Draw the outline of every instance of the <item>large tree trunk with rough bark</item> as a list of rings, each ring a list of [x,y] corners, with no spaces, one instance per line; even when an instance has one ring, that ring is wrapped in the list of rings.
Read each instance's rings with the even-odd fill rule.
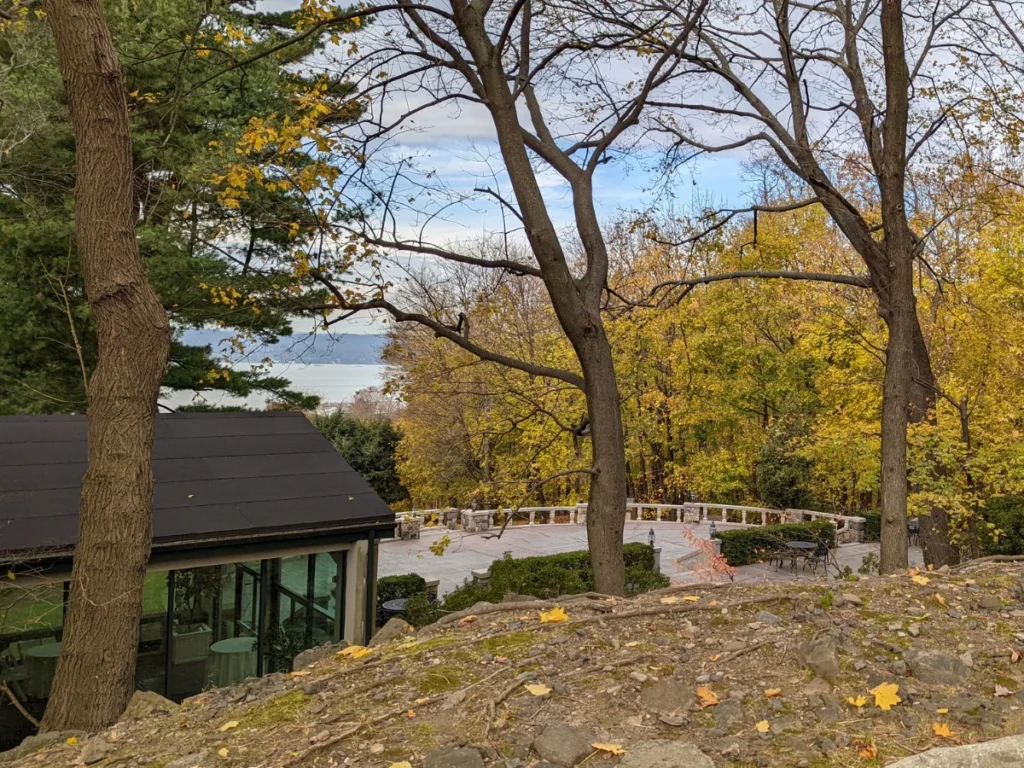
[[[121,715],[133,691],[143,583],[151,545],[152,485],[151,459],[158,393],[168,357],[170,331],[167,317],[147,281],[136,242],[130,133],[123,78],[99,0],[45,0],[44,7],[54,36],[76,141],[75,228],[87,295],[96,323],[99,353],[97,366],[88,386],[88,467],[83,480],[78,534],[62,648],[49,703],[40,728],[44,730],[83,729],[91,732],[112,724]]]

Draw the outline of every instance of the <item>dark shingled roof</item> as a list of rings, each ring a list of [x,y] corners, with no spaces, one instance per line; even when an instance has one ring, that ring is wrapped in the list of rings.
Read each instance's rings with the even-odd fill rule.
[[[290,536],[380,528],[394,525],[394,513],[301,413],[267,412],[263,413],[196,413],[162,414],[158,417],[153,457],[154,488],[154,549],[264,539],[270,534]],[[85,416],[0,416],[0,552],[69,550],[75,542],[82,475],[86,470],[87,428]]]

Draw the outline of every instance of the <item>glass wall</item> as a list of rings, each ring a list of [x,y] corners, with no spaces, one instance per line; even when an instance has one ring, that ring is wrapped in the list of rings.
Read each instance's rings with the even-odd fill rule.
[[[303,650],[337,640],[341,634],[340,614],[337,610],[341,553],[319,553],[297,556],[271,561],[270,594],[267,619],[263,636],[263,673],[290,671],[292,662],[297,654]]]

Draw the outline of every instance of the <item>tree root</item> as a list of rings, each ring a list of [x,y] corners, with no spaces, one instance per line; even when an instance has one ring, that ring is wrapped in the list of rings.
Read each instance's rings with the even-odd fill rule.
[[[581,619],[572,622],[567,626],[576,626],[595,622],[637,617],[725,609],[738,609],[750,606],[780,601],[803,602],[813,599],[802,595],[779,594],[711,606],[707,604],[691,603],[667,605],[662,604],[628,611]]]
[[[974,566],[982,565],[990,563],[1011,563],[1024,561],[1024,555],[992,555],[971,560],[950,567],[950,573]]]
[[[519,602],[513,602],[473,607],[446,615],[437,621],[424,627],[417,633],[417,637],[424,637],[449,626],[470,616],[480,616],[503,612],[512,612],[526,610],[541,610],[578,603],[585,603],[589,601],[608,600],[609,596],[594,592],[581,593],[583,594],[561,596],[552,600],[535,600]],[[594,605],[595,610],[602,610]]]

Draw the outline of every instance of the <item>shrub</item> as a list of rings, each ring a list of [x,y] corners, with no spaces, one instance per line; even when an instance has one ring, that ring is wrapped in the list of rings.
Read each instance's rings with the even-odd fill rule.
[[[988,499],[980,511],[984,522],[979,526],[979,537],[982,550],[985,555],[1013,555],[1024,554],[1024,496],[1002,496]],[[994,526],[995,532],[987,524]]]
[[[880,541],[881,535],[881,512],[877,510],[868,510],[857,514],[865,518],[864,537],[864,541],[869,542],[876,542]]]
[[[383,609],[383,604],[388,601],[396,599],[409,598],[422,594],[426,597],[426,580],[418,574],[406,574],[378,578],[377,583],[377,627],[382,626],[390,616],[385,616]]]
[[[730,566],[741,566],[761,561],[766,553],[770,551],[780,539],[788,541],[811,541],[826,540],[831,548],[835,546],[835,528],[831,522],[824,520],[810,522],[759,527],[717,532],[716,537],[722,541],[722,554]]]

